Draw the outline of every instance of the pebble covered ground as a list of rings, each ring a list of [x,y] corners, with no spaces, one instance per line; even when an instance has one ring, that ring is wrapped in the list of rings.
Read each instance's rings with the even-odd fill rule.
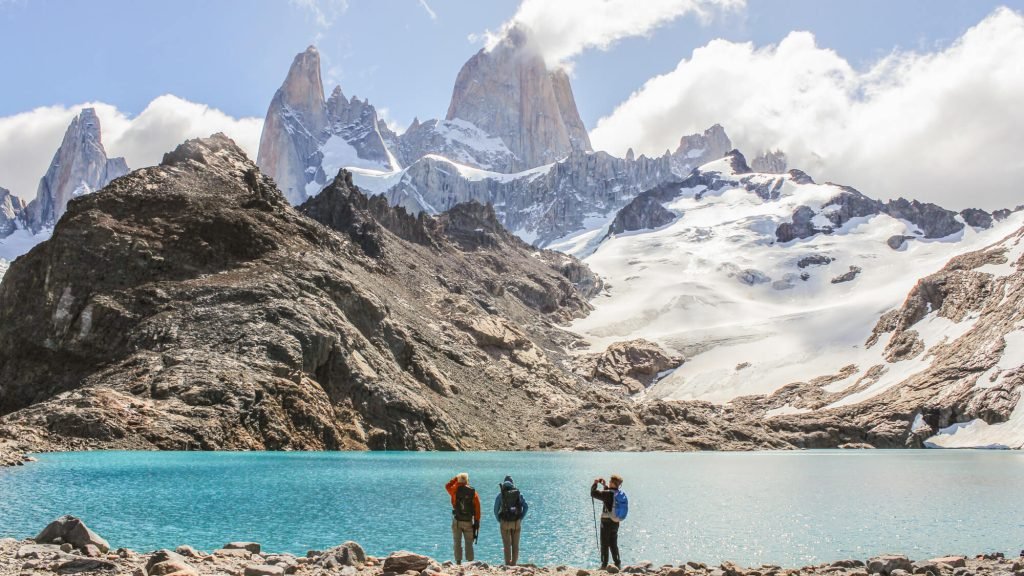
[[[347,542],[328,550],[309,551],[305,557],[265,552],[257,542],[233,542],[209,554],[187,547],[142,553],[126,549],[111,550],[104,539],[90,530],[77,518],[66,516],[53,522],[32,540],[0,539],[0,576],[21,576],[57,574],[96,574],[134,576],[198,576],[202,575],[259,576],[602,576],[621,572],[614,566],[605,571],[564,566],[494,566],[481,562],[471,562],[459,565],[404,551],[395,552],[385,558],[369,557],[356,542]],[[682,565],[655,566],[646,561],[623,567],[621,573],[648,576],[850,576],[1024,576],[1024,558],[1006,558],[1001,552],[972,557],[956,556],[914,561],[904,556],[894,555],[879,556],[862,561],[853,559],[799,568],[785,568],[777,566],[740,567],[728,562],[713,566],[692,562]]]

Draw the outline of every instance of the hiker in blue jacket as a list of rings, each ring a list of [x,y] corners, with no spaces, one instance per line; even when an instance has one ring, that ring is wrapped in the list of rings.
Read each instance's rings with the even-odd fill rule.
[[[511,476],[506,476],[499,486],[499,493],[495,499],[494,510],[495,516],[499,522],[504,552],[505,566],[515,566],[518,561],[521,526],[522,519],[526,516],[528,509],[528,504],[519,490],[515,485]]]
[[[601,501],[603,505],[601,516],[600,543],[601,553],[601,569],[607,569],[610,551],[615,566],[621,569],[621,563],[617,539],[620,519],[616,514],[616,499],[623,481],[619,475],[612,475],[607,485],[603,478],[596,479],[591,488],[591,498]],[[598,489],[599,484],[603,489]]]

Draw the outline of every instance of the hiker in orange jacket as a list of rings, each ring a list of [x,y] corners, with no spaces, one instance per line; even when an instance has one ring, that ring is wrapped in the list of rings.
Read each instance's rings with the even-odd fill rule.
[[[457,564],[461,564],[463,552],[463,539],[465,543],[465,554],[467,561],[474,561],[473,545],[478,535],[481,515],[480,501],[477,492],[469,484],[468,473],[460,473],[449,481],[445,487],[451,497],[453,509],[452,531],[454,543],[455,560]]]

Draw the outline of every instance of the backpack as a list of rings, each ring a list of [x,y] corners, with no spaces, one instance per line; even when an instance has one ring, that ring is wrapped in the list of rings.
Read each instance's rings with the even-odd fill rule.
[[[499,514],[500,519],[506,521],[514,521],[522,518],[521,496],[520,491],[516,488],[506,488],[502,485],[501,492],[501,506]]]
[[[457,521],[472,521],[475,516],[475,508],[474,503],[475,489],[465,485],[461,485],[456,489],[453,513]]]
[[[612,516],[612,520],[616,522],[620,522],[627,518],[628,512],[628,498],[625,492],[621,490],[616,490],[613,499]]]

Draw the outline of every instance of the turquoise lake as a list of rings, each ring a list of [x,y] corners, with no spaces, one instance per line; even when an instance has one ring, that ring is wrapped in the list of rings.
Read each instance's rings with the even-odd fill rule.
[[[404,548],[441,559],[451,559],[450,502],[442,485],[457,472],[467,471],[485,509],[476,559],[494,563],[501,559],[500,538],[492,511],[498,483],[507,473],[512,475],[531,505],[523,529],[521,562],[593,566],[598,563],[589,486],[592,478],[620,473],[632,507],[619,533],[624,562],[678,563],[690,560],[715,563],[728,559],[747,566],[767,563],[794,566],[898,551],[915,559],[950,553],[973,554],[997,550],[1016,556],[1024,545],[1024,454],[1017,452],[959,451],[813,451],[741,453],[253,453],[93,452],[39,455],[40,462],[0,471],[0,536],[29,537],[61,514],[76,514],[114,546],[146,550],[186,544],[208,551],[234,539],[262,542],[264,550],[300,554],[355,539],[376,556]]]

